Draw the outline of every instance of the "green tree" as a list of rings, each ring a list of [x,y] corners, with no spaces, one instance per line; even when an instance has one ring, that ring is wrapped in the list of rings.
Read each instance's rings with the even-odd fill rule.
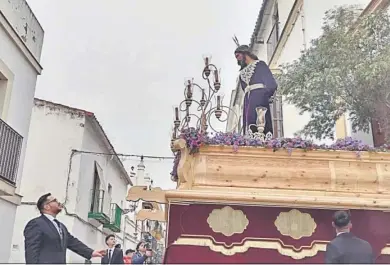
[[[310,112],[311,116],[309,121],[300,133],[304,135],[321,139],[328,137],[333,138],[335,124],[342,114],[349,112],[353,131],[361,130],[367,132],[373,122],[378,124],[386,139],[390,139],[390,107],[386,107],[386,98],[390,92],[390,18],[387,12],[376,12],[372,14],[361,16],[361,11],[353,5],[330,10],[326,12],[322,28],[323,32],[321,36],[313,40],[310,47],[301,53],[300,58],[291,63],[284,65],[282,74],[278,76],[280,91],[286,101],[298,107],[301,112]]]

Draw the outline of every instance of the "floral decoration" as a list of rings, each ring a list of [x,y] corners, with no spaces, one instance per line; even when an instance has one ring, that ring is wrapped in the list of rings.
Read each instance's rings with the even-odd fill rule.
[[[339,139],[330,145],[320,144],[316,144],[311,140],[306,140],[299,137],[293,138],[275,138],[267,141],[263,141],[259,139],[254,139],[247,136],[236,133],[204,133],[195,128],[189,128],[182,131],[179,138],[186,140],[187,147],[191,155],[197,153],[202,145],[215,145],[232,146],[234,152],[237,152],[240,146],[248,146],[272,149],[274,151],[281,149],[286,149],[290,155],[293,149],[303,149],[307,151],[312,150],[346,151],[355,151],[358,158],[360,157],[360,151],[379,152],[390,152],[390,145],[388,144],[376,148],[366,144],[361,141],[348,137],[344,139]],[[173,169],[171,173],[172,180],[177,181],[177,169],[180,158],[180,151],[176,151],[175,156]]]

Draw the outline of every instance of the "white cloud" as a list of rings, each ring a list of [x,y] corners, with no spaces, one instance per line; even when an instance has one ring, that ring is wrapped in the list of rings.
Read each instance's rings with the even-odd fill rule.
[[[192,76],[199,81],[203,64],[202,53],[213,53],[213,61],[222,69],[222,88],[225,94],[225,100],[230,98],[230,91],[234,88],[238,70],[233,54],[235,46],[231,38],[235,33],[242,43],[249,42],[262,1],[256,0],[166,0],[162,1],[151,0],[27,0],[45,30],[45,37],[42,56],[43,75],[39,77],[36,95],[42,98],[85,109],[94,112],[105,128],[118,152],[151,155],[171,155],[169,147],[169,135],[173,116],[172,109],[183,97],[182,93],[184,77]],[[146,166],[156,184],[165,188],[175,188],[169,177],[171,162],[147,162]],[[126,161],[135,166],[137,161]]]

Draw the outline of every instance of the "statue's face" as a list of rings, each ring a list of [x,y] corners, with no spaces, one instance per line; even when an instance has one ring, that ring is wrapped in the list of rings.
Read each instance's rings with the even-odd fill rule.
[[[235,56],[237,60],[237,64],[242,67],[241,68],[241,69],[245,67],[247,65],[246,63],[246,59],[244,54],[242,53],[235,53]]]

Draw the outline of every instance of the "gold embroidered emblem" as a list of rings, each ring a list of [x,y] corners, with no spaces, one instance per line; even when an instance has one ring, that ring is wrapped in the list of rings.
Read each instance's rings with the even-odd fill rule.
[[[275,221],[275,225],[277,229],[282,235],[291,237],[294,239],[299,239],[305,237],[310,237],[314,233],[317,226],[313,218],[309,214],[301,212],[295,209],[288,212],[281,212]]]
[[[221,233],[226,236],[231,236],[234,234],[240,234],[244,232],[248,225],[249,221],[243,211],[239,210],[235,210],[228,206],[221,209],[214,209],[209,215],[207,222],[212,230],[216,233]]]

